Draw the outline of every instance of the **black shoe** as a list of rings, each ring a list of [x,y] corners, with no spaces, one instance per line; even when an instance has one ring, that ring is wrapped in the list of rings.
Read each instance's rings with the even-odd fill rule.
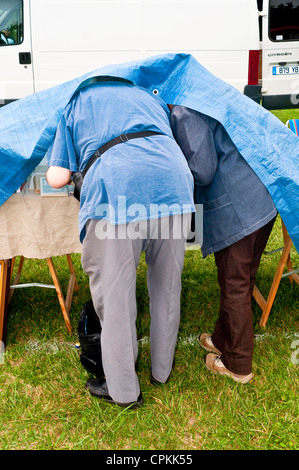
[[[86,383],[85,388],[89,389],[90,394],[98,398],[101,398],[112,404],[116,404],[120,406],[125,408],[130,407],[130,409],[134,409],[141,406],[144,403],[141,392],[136,402],[124,403],[114,401],[109,395],[106,381],[104,377],[100,378],[92,378],[88,379]]]

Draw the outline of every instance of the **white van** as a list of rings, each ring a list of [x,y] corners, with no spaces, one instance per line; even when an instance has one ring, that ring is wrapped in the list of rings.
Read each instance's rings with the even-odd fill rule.
[[[295,107],[297,87],[296,83],[299,79],[298,63],[299,59],[299,23],[298,18],[299,0],[263,0],[186,0],[182,1],[170,0],[0,0],[0,103],[4,104],[63,82],[107,64],[119,63],[169,52],[185,52],[191,54],[210,71],[254,99],[270,109]]]
[[[272,109],[295,108],[299,106],[299,0],[261,0],[257,2],[260,10],[260,35],[261,71],[260,69],[262,104],[268,109]]]

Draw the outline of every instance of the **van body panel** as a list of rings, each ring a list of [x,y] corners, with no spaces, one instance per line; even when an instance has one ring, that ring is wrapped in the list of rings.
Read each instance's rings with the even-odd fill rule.
[[[32,47],[31,42],[30,17],[29,3],[25,1],[24,9],[18,8],[17,4],[12,8],[11,15],[8,15],[4,18],[0,15],[0,31],[8,26],[11,22],[15,22],[17,17],[23,17],[19,20],[23,22],[23,35],[19,39],[18,43],[0,47],[0,68],[1,72],[0,85],[0,105],[15,99],[24,97],[34,92],[33,67],[32,63],[21,64],[21,60],[22,54],[31,54]],[[1,0],[0,8],[4,8],[11,5],[11,0]]]
[[[210,71],[242,91],[247,82],[248,52],[249,48],[258,48],[258,27],[257,12],[253,1],[241,0],[218,1],[212,0],[202,0],[181,2],[170,0],[160,0],[98,1],[90,0],[80,1],[58,0],[31,0],[32,8],[32,35],[34,47],[35,79],[37,91],[56,84],[108,64],[124,62],[169,52],[183,52],[190,53]],[[248,23],[248,15],[255,15],[255,29]],[[39,20],[46,15],[46,21]],[[68,25],[64,19],[68,17]],[[240,21],[235,21],[236,16]]]

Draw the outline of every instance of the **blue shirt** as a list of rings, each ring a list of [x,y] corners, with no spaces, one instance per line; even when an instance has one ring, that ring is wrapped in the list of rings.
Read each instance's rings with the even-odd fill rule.
[[[80,240],[83,241],[85,233],[84,227],[88,219],[107,219],[113,224],[120,224],[191,212],[194,212],[193,197],[193,179],[182,151],[174,139],[170,126],[170,115],[167,105],[160,99],[141,87],[119,82],[95,83],[79,90],[67,106],[58,125],[54,141],[48,152],[48,166],[60,166],[75,171],[83,169],[89,159],[100,146],[123,133],[128,133],[145,130],[157,131],[163,135],[138,138],[112,147],[97,160],[88,171],[85,177],[81,192],[79,222]]]

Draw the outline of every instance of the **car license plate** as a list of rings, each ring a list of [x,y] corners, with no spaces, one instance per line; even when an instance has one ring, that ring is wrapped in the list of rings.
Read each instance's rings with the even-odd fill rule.
[[[273,66],[272,69],[272,75],[290,75],[299,74],[299,64],[289,64],[291,65],[279,66]]]

